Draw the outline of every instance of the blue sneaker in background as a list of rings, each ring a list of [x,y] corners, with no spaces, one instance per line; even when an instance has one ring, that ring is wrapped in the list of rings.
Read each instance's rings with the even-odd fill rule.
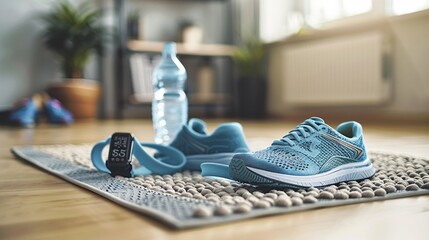
[[[321,118],[313,117],[306,120],[291,131],[281,139],[274,141],[270,147],[253,153],[243,154],[238,154],[234,156],[229,166],[229,174],[234,180],[246,183],[257,185],[294,187],[319,187],[334,184],[345,181],[358,180],[371,177],[375,174],[375,170],[367,156],[363,140],[363,134],[361,125],[353,121],[341,123],[336,130],[327,125]]]
[[[49,99],[44,105],[44,109],[49,122],[51,123],[60,124],[69,124],[73,123],[74,119],[72,115],[68,110],[63,107],[59,100],[55,99]]]
[[[199,119],[194,118],[189,120],[188,125],[184,125],[170,145],[181,151],[187,157],[187,162],[183,169],[194,170],[201,170],[200,167],[201,163],[219,163],[228,165],[232,158],[237,153],[244,153],[249,151],[244,135],[242,127],[239,123],[226,123],[219,125],[210,135],[207,131],[205,122]]]
[[[11,113],[9,117],[9,123],[25,127],[32,127],[35,123],[37,117],[38,111],[37,107],[32,99],[25,98],[16,103],[14,110]]]

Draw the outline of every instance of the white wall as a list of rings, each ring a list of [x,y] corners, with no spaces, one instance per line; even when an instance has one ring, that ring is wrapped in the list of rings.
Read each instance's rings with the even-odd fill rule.
[[[387,114],[407,116],[407,114],[418,116],[429,116],[429,15],[427,15],[391,22],[386,25],[392,31],[393,47],[393,87],[392,100],[388,103],[382,106],[376,107],[368,107],[358,106],[347,108],[337,108],[338,112],[346,110],[351,111],[356,110],[364,113],[379,114],[389,113]],[[269,78],[269,89],[268,110],[271,115],[278,116],[284,116],[293,115],[297,112],[305,113],[306,111],[310,114],[315,111],[335,113],[335,108],[309,108],[305,109],[295,108],[283,102],[282,82],[286,79],[282,74],[282,51],[287,45],[287,43],[272,45],[269,52],[270,53]]]
[[[47,0],[13,0],[13,1],[0,1],[0,110],[12,107],[14,102],[23,97],[27,97],[39,91],[43,91],[50,83],[61,78],[61,75],[58,62],[54,55],[49,52],[44,46],[40,38],[40,32],[43,26],[39,19],[40,15],[49,10],[52,5],[55,1]],[[86,73],[87,78],[93,78],[97,75],[94,66],[88,66]],[[70,2],[83,2],[78,0]]]
[[[43,49],[41,41],[39,39],[40,24],[37,23],[36,19],[39,12],[47,10],[47,3],[50,1],[36,0],[17,0],[13,1],[2,1],[0,4],[0,109],[10,107],[17,99],[28,95],[34,92],[43,89],[56,74],[56,70],[57,65],[51,55]]]
[[[394,98],[392,103],[387,110],[400,113],[429,113],[429,15],[420,18],[397,22],[391,25],[393,31],[395,43],[394,52],[394,76],[395,80],[394,93]]]

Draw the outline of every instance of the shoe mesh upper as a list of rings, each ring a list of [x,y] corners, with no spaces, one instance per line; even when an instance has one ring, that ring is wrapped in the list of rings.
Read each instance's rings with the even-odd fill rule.
[[[202,120],[196,119],[191,119],[189,125],[185,125],[179,132],[176,137],[170,145],[181,151],[186,156],[203,154],[224,153],[230,153],[249,152],[248,148],[241,125],[237,123],[225,123],[221,125],[210,134],[206,133],[205,124]],[[198,125],[194,124],[198,122]]]
[[[310,146],[311,148],[312,142],[308,141],[306,142],[302,142],[304,143],[300,144],[301,147],[307,151],[311,151]]]
[[[349,158],[353,158],[355,153],[351,150],[337,143],[320,136],[315,137],[320,141],[320,143],[317,147],[317,148],[320,152],[314,160],[316,164],[320,167],[324,165],[332,156],[336,155],[345,157]]]
[[[274,147],[270,147],[253,153],[255,158],[266,161],[292,173],[292,174],[303,175],[311,174],[310,166],[317,165],[317,169],[320,169],[320,172],[324,172],[341,165],[350,162],[350,160],[338,158],[331,158],[334,156],[339,156],[352,159],[356,158],[356,152],[349,148],[335,142],[322,136],[322,134],[315,134],[312,138],[293,146],[282,147],[278,148]],[[330,129],[326,133],[332,136],[346,141],[344,137],[340,136]],[[362,137],[355,143],[347,142],[359,147],[363,146]],[[318,154],[314,156],[312,152],[317,150]]]
[[[291,152],[285,149],[278,149],[272,150],[268,148],[254,153],[254,156],[260,159],[266,160],[270,163],[274,164],[284,169],[300,171],[304,171],[305,170],[309,167],[309,163],[307,161],[303,161],[302,157],[299,156],[299,154]]]

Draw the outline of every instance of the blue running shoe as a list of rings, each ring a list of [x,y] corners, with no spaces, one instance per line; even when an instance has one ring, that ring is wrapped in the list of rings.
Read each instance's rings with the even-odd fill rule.
[[[72,114],[66,109],[62,106],[59,100],[55,99],[49,99],[44,105],[46,114],[49,122],[51,123],[58,124],[69,124],[73,123],[74,120]]]
[[[199,166],[203,163],[219,163],[228,165],[235,154],[249,152],[249,149],[246,143],[242,127],[239,123],[225,123],[220,125],[210,134],[208,134],[205,122],[199,119],[194,118],[188,121],[188,125],[184,125],[170,145],[181,151],[187,157],[187,162],[184,167],[184,169],[193,170],[201,170]]]
[[[12,124],[21,126],[26,127],[32,127],[35,123],[37,116],[38,112],[37,108],[35,104],[31,99],[26,98],[21,100],[16,104],[15,108],[12,112],[9,117],[9,122]]]
[[[229,174],[234,180],[246,183],[257,185],[292,187],[319,187],[334,184],[345,181],[358,180],[371,177],[375,174],[375,170],[367,156],[363,140],[363,134],[361,125],[353,121],[341,123],[335,130],[326,124],[321,118],[313,117],[306,120],[291,131],[281,139],[274,141],[270,147],[253,153],[243,154],[238,154],[234,156],[229,166]]]

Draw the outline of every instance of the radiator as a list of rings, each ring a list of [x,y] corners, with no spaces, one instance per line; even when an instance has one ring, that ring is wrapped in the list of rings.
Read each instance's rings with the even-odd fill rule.
[[[386,72],[387,69],[383,62],[388,54],[388,49],[386,41],[384,41],[383,34],[379,32],[369,32],[364,34],[352,35],[319,40],[314,40],[306,42],[289,45],[282,54],[285,61],[283,89],[283,100],[288,104],[315,106],[322,105],[327,106],[350,105],[374,105],[379,104],[385,101],[389,98],[390,87]]]

